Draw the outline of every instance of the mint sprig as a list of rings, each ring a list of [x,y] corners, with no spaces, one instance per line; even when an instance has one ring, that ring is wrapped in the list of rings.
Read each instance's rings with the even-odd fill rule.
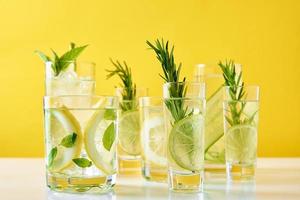
[[[76,59],[88,45],[80,46],[78,47],[73,43],[70,44],[71,49],[65,53],[61,56],[57,56],[59,55],[52,49],[51,49],[53,56],[52,60],[51,57],[46,55],[42,52],[38,50],[35,51],[44,62],[48,62],[51,61],[52,63],[51,67],[54,72],[54,75],[57,76],[63,71],[66,70],[70,63],[75,62]]]

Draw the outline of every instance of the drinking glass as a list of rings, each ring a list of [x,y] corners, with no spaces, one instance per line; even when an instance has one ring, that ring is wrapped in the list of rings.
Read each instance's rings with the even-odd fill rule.
[[[236,87],[225,87],[225,99],[223,104],[224,112],[225,149],[226,167],[227,178],[230,180],[236,180],[253,179],[255,174],[255,170],[257,155],[257,132],[258,126],[259,104],[259,86],[238,86]]]
[[[226,177],[225,156],[224,132],[223,117],[223,89],[224,79],[221,72],[220,68],[212,65],[198,64],[195,69],[194,80],[196,81],[205,83],[206,89],[206,105],[205,128],[205,173],[207,177],[212,178],[220,178]]]
[[[135,175],[141,173],[141,150],[140,137],[141,133],[140,120],[139,105],[138,98],[142,96],[146,96],[149,91],[145,88],[136,88],[136,95],[130,100],[127,99],[126,92],[123,88],[117,88],[116,93],[119,98],[119,104],[120,120],[118,124],[119,130],[117,152],[118,150],[118,166],[119,164],[118,170],[119,174],[124,175]]]
[[[90,95],[94,94],[95,86],[95,63],[89,62],[84,62],[70,61],[65,69],[58,75],[56,75],[53,69],[53,62],[46,62],[45,71],[45,84],[46,96],[72,95]]]
[[[183,82],[179,83],[168,83],[164,84],[164,102],[165,120],[167,135],[167,154],[169,183],[169,189],[178,192],[198,192],[203,190],[204,155],[204,133],[205,91],[204,84],[198,83],[192,83]],[[176,97],[175,95],[180,96],[182,97]]]
[[[117,111],[118,105],[118,101],[116,97],[102,96],[76,95],[71,95],[67,96],[48,96],[44,97],[44,121],[45,127],[46,157],[46,170],[47,184],[49,188],[56,191],[100,193],[110,191],[116,182],[117,160],[116,155],[117,120],[118,116]]]
[[[151,181],[162,182],[167,182],[167,169],[166,146],[166,134],[164,117],[163,106],[164,102],[162,97],[142,97],[139,99],[140,105],[141,134],[142,160],[142,174],[144,178]]]

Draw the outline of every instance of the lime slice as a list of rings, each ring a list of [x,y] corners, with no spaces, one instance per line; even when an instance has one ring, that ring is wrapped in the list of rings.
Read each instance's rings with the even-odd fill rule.
[[[87,125],[85,129],[85,135],[84,140],[86,152],[97,168],[99,168],[103,173],[107,174],[111,174],[115,173],[116,169],[115,168],[115,155],[116,157],[115,151],[115,147],[116,139],[113,143],[109,151],[104,147],[103,142],[103,137],[106,130],[111,124],[111,123],[115,123],[111,120],[106,120],[104,114],[104,110],[98,110],[100,111],[96,111],[87,124]]]
[[[251,161],[256,159],[257,139],[257,132],[255,127],[248,125],[237,125],[228,129],[226,133],[225,145],[226,151],[226,157],[228,160],[246,162]]]
[[[120,146],[122,150],[131,155],[139,155],[141,151],[140,142],[140,129],[139,112],[137,111],[127,111],[122,114],[119,124],[119,146]]]
[[[203,134],[204,126],[204,121],[203,116],[198,114],[199,115],[193,115],[185,118],[176,123],[172,129],[169,138],[169,150],[170,154],[177,165],[184,169],[192,171],[197,171],[201,170],[203,166],[204,154]]]
[[[159,166],[165,166],[167,165],[166,152],[165,146],[166,142],[166,136],[163,116],[156,116],[143,122],[143,139],[144,155],[148,161],[149,161]]]
[[[82,134],[80,130],[80,126],[78,122],[74,116],[66,108],[60,109],[50,109],[46,111],[46,121],[45,119],[46,126],[46,130],[48,130],[50,134],[51,139],[46,141],[51,141],[51,144],[47,145],[47,146],[52,148],[57,147],[57,154],[54,159],[51,165],[48,169],[52,172],[58,172],[68,167],[72,164],[72,159],[79,157],[81,151],[82,143]],[[77,135],[75,142],[73,146],[67,148],[61,145],[60,144],[64,137],[65,137],[73,133],[76,133]]]

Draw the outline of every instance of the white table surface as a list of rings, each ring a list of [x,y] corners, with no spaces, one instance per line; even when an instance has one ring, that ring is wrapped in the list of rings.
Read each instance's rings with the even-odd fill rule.
[[[166,184],[152,183],[144,181],[141,177],[122,177],[118,178],[116,187],[113,192],[103,195],[69,194],[49,191],[46,187],[45,182],[45,177],[44,164],[42,159],[32,159],[0,158],[0,200],[14,200],[18,199],[31,200],[98,200],[128,200],[147,199],[145,200],[156,199],[183,200],[216,199],[228,199],[232,200],[237,199],[284,199],[300,199],[300,158],[260,158],[258,161],[258,167],[255,182],[226,184],[225,180],[213,181],[205,181],[204,193],[200,194],[181,194],[169,192]]]

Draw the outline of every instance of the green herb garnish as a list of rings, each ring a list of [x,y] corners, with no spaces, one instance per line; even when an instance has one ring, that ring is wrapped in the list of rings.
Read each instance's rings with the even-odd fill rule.
[[[72,48],[61,56],[58,56],[58,55],[55,51],[51,49],[53,56],[53,57],[51,60],[50,56],[45,55],[43,52],[37,50],[35,51],[44,62],[48,62],[51,61],[52,63],[51,67],[54,72],[54,75],[57,76],[63,71],[66,70],[70,63],[75,63],[76,58],[77,58],[88,45],[80,46],[81,47],[76,47],[74,43],[71,43],[70,46]],[[76,69],[76,64],[75,67]]]
[[[228,103],[230,111],[230,116],[225,116],[225,117],[227,121],[231,126],[241,124],[251,124],[257,111],[250,117],[244,117],[242,118],[244,107],[245,109],[246,103],[243,99],[246,95],[245,91],[244,90],[244,83],[242,80],[242,71],[238,73],[236,69],[234,61],[230,60],[229,61],[225,61],[225,63],[219,62],[219,66],[222,70],[224,79],[225,81],[224,85],[229,87],[229,94],[231,99]]]
[[[122,111],[133,110],[137,109],[136,98],[136,84],[133,83],[131,69],[127,66],[127,62],[123,61],[123,65],[117,60],[114,62],[111,58],[110,60],[111,62],[115,68],[114,70],[106,70],[109,74],[107,75],[107,79],[108,79],[116,75],[117,76],[121,79],[122,83],[120,84],[123,89],[122,94],[123,102],[119,104],[122,110]]]
[[[48,156],[48,167],[51,167],[55,158],[57,155],[57,147],[53,147],[55,148],[52,148]]]
[[[107,151],[110,151],[111,148],[113,143],[115,140],[116,135],[115,132],[115,124],[113,123],[111,123],[106,129],[105,131],[102,139],[103,145]]]
[[[71,160],[78,166],[82,168],[86,168],[91,166],[92,164],[93,163],[89,160],[85,158],[76,158]]]
[[[115,120],[117,118],[117,114],[115,109],[112,109],[109,108],[105,109],[104,115],[104,119],[109,120]]]
[[[180,82],[180,73],[182,65],[181,63],[177,66],[175,62],[174,55],[173,56],[174,50],[174,46],[171,47],[171,50],[169,50],[169,40],[165,44],[163,39],[160,41],[158,38],[153,45],[150,41],[145,41],[151,49],[155,51],[156,57],[161,64],[163,70],[163,74],[159,74],[162,79],[167,83],[172,83],[169,88],[170,98],[184,98],[186,95],[186,87],[185,83],[186,79],[185,76]],[[175,123],[189,115],[191,114],[187,112],[187,108],[184,107],[184,103],[181,99],[177,99],[171,100],[165,100],[165,104],[171,113],[175,121]]]
[[[73,146],[74,146],[74,145],[76,141],[77,135],[76,133],[72,133],[72,134],[65,136],[62,140],[60,144],[61,145],[67,148],[69,148]]]

